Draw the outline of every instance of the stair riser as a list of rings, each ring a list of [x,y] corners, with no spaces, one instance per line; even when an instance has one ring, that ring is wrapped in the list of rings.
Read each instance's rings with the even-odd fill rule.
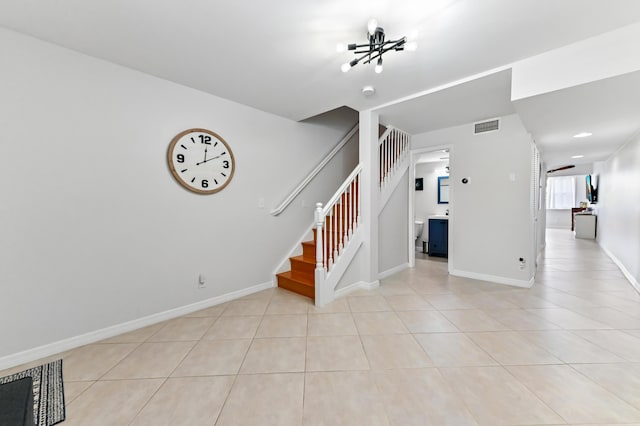
[[[285,277],[280,277],[279,275],[278,280],[278,287],[283,288],[313,299],[315,298],[315,291],[314,287],[307,286],[291,280]]]
[[[308,280],[311,285],[314,281],[315,275],[315,264],[313,264],[293,259],[290,259],[291,269],[292,274],[294,278],[304,280]]]

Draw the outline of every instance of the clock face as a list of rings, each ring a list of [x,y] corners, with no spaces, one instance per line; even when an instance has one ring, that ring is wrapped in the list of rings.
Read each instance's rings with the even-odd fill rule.
[[[212,131],[197,128],[184,131],[174,137],[168,149],[168,164],[173,175],[180,184],[191,191],[202,194],[212,194],[220,191],[228,185],[233,176],[235,168],[234,156],[224,139]]]

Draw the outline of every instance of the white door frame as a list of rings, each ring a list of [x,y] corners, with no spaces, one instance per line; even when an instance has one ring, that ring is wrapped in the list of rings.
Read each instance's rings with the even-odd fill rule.
[[[415,232],[414,228],[415,214],[415,169],[416,163],[421,154],[429,152],[440,151],[445,149],[449,151],[450,178],[450,182],[452,182],[451,178],[455,176],[455,169],[451,167],[454,148],[452,144],[437,145],[410,150],[409,182],[408,229],[409,240],[408,243],[408,251],[409,267],[415,267]],[[451,225],[455,217],[454,213],[455,211],[452,207],[454,196],[453,185],[449,184],[449,193],[449,235],[451,235]],[[451,273],[453,266],[452,258],[453,250],[452,239],[448,238],[448,272]],[[428,227],[428,218],[425,218],[425,227]]]

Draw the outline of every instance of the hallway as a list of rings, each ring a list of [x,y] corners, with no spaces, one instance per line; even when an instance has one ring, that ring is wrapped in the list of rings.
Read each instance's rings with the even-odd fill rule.
[[[416,267],[383,280],[380,289],[354,292],[322,309],[315,308],[309,300],[276,288],[63,354],[68,425],[270,425],[425,425],[640,424],[640,297],[594,241],[574,240],[569,231],[548,230],[547,247],[533,288],[521,289],[448,276],[446,262],[417,258]]]

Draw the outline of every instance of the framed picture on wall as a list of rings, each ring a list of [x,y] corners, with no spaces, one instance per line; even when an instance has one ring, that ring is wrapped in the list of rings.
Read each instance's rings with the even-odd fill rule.
[[[415,181],[415,190],[418,191],[422,191],[423,189],[423,178],[416,178]]]

